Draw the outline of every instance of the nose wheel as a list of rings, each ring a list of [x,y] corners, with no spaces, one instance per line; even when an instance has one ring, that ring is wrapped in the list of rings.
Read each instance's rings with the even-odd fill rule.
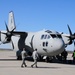
[[[45,60],[45,62],[48,62],[46,63],[51,62],[53,61],[53,58],[48,56],[47,56]]]

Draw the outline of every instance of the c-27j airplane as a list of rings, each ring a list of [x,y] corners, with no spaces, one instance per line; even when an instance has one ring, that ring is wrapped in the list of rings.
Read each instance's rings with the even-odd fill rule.
[[[68,27],[70,32],[70,36],[69,34],[63,34],[56,31],[47,30],[43,30],[36,32],[23,32],[14,30],[16,29],[14,17],[14,15],[12,11],[10,12],[9,12],[8,27],[6,23],[5,22],[6,27],[6,31],[0,31],[0,41],[3,43],[1,44],[12,43],[13,50],[15,50],[17,54],[17,59],[21,59],[21,52],[23,48],[25,48],[28,54],[29,55],[31,56],[34,49],[37,49],[38,52],[40,57],[47,56],[47,58],[53,56],[57,55],[64,51],[65,47],[70,44],[72,43],[75,38],[75,35],[73,34],[72,33],[69,26]]]

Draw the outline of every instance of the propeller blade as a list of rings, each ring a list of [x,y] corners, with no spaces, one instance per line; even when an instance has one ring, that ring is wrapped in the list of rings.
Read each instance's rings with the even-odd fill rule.
[[[12,33],[16,28],[16,27],[11,31]]]
[[[74,48],[75,46],[75,40],[74,42]]]
[[[70,35],[72,35],[72,32],[68,24],[67,24],[69,31]]]
[[[9,32],[8,26],[7,25],[5,21],[5,23],[7,32]]]
[[[2,41],[2,45],[3,44],[9,43],[5,40],[7,40],[7,37],[4,37],[6,38]]]
[[[6,35],[8,33],[2,32],[1,33]]]
[[[13,41],[11,41],[13,49],[14,49],[14,46]]]

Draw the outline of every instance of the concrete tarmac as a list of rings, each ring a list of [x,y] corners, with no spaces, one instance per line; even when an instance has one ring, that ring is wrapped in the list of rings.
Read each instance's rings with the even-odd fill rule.
[[[0,51],[0,75],[75,75],[75,65],[71,64],[67,64],[57,63],[50,63],[42,62],[38,62],[38,68],[33,68],[29,67],[33,64],[33,61],[28,61],[26,60],[27,67],[25,68],[21,68],[21,64],[22,62],[23,61],[19,60],[20,61],[16,60],[16,52],[12,51]],[[71,54],[70,56],[69,54],[68,59],[71,59],[72,61]]]

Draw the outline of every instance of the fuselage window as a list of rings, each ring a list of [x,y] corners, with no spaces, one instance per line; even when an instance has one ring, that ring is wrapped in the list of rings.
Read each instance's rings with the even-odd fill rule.
[[[43,42],[43,47],[47,47],[48,46],[48,42]]]
[[[45,42],[43,42],[43,46],[45,46]]]
[[[48,42],[46,42],[46,46],[48,46]]]

